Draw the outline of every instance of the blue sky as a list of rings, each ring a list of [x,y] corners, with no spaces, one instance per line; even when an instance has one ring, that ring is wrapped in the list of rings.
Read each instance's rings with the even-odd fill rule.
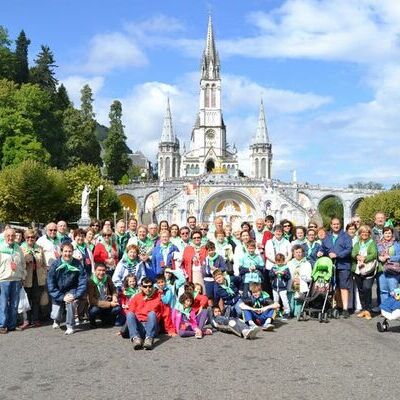
[[[72,99],[79,106],[79,90],[87,82],[95,92],[95,110],[99,121],[107,125],[109,107],[114,98],[122,101],[127,142],[133,150],[140,149],[151,159],[155,158],[165,110],[166,96],[170,96],[175,131],[182,142],[188,142],[198,106],[200,60],[205,40],[208,12],[212,11],[216,41],[222,64],[223,108],[229,142],[237,144],[242,170],[249,172],[248,145],[256,129],[260,98],[264,99],[269,135],[273,145],[273,178],[290,180],[291,170],[296,169],[299,181],[334,186],[344,186],[355,181],[377,181],[388,185],[399,182],[400,70],[400,2],[391,0],[250,0],[180,1],[176,0],[132,1],[52,0],[32,2],[13,0],[2,5],[0,24],[6,27],[14,39],[23,28],[31,40],[30,59],[34,59],[42,43],[50,45],[59,66],[57,76],[65,84]]]

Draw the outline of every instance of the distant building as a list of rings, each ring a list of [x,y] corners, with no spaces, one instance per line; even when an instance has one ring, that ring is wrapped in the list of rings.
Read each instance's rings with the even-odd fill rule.
[[[129,156],[132,161],[132,165],[137,167],[140,168],[141,173],[141,177],[145,178],[147,179],[152,177],[152,164],[140,150],[137,151],[130,154],[129,155]]]
[[[297,224],[304,225],[312,218],[318,218],[318,206],[327,197],[336,197],[344,206],[344,221],[348,222],[362,199],[377,192],[373,190],[334,188],[297,183],[296,171],[293,171],[292,182],[286,183],[272,178],[273,153],[265,116],[264,103],[260,102],[258,121],[253,133],[242,132],[248,137],[251,163],[251,173],[249,177],[240,177],[238,153],[235,147],[228,144],[221,102],[221,92],[222,88],[220,69],[221,65],[215,42],[211,17],[208,22],[207,38],[201,61],[199,106],[190,137],[190,147],[181,146],[174,129],[170,102],[167,98],[166,110],[157,154],[158,170],[158,181],[138,183],[116,188],[122,200],[129,197],[135,206],[131,210],[141,221],[166,219],[180,225],[185,224],[187,217],[193,215],[200,221],[211,222],[217,217],[221,217],[226,222],[254,221],[258,216],[273,215],[276,221],[286,218]],[[131,155],[135,157],[134,164],[143,167],[143,171],[148,171],[148,159],[139,151]]]

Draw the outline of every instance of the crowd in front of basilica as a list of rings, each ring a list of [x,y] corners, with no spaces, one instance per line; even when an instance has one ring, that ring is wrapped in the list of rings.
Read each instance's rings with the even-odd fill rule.
[[[0,334],[32,328],[46,329],[44,325],[50,320],[54,329],[59,329],[65,324],[65,334],[69,336],[85,325],[94,329],[100,325],[120,326],[119,335],[130,339],[134,349],[152,349],[154,340],[159,335],[201,338],[219,331],[233,334],[245,339],[252,339],[262,331],[272,331],[278,322],[301,316],[304,304],[322,266],[330,265],[332,272],[329,282],[336,293],[331,306],[343,320],[352,316],[369,320],[381,313],[386,316],[399,313],[400,248],[397,231],[387,222],[384,213],[377,212],[373,227],[363,224],[357,216],[343,230],[339,218],[332,218],[329,232],[312,221],[306,226],[293,226],[289,220],[275,221],[272,216],[256,219],[253,227],[249,222],[231,225],[217,217],[211,225],[197,222],[194,216],[189,217],[185,226],[171,225],[165,220],[157,224],[139,225],[135,219],[117,222],[115,228],[110,220],[94,220],[87,230],[79,229],[69,232],[65,222],[49,223],[42,235],[31,229],[20,231],[7,226],[2,234],[0,245]],[[372,292],[375,281],[377,290],[377,303],[374,308]]]

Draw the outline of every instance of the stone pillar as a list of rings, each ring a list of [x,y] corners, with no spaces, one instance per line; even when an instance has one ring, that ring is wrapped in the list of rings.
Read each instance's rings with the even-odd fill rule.
[[[343,218],[344,222],[344,226],[343,229],[351,220],[351,201],[347,200],[343,202],[344,213]]]

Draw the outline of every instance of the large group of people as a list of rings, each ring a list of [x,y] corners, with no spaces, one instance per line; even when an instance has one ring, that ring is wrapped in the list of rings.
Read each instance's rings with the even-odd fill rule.
[[[118,222],[93,220],[89,228],[69,231],[66,222],[49,223],[41,236],[33,229],[21,230],[6,226],[0,238],[0,334],[42,326],[47,321],[51,321],[53,328],[58,330],[65,323],[65,335],[75,333],[77,325],[87,323],[92,329],[100,325],[119,325],[121,337],[131,339],[134,349],[152,349],[154,338],[161,332],[173,336],[201,338],[216,331],[228,332],[245,339],[253,339],[261,330],[268,331],[273,330],[276,319],[286,320],[299,315],[304,297],[310,287],[314,265],[320,257],[328,257],[334,264],[335,307],[346,320],[353,312],[357,317],[369,320],[380,312],[379,307],[399,286],[400,272],[400,248],[397,231],[387,221],[383,212],[377,212],[373,226],[363,224],[358,215],[343,229],[339,218],[332,218],[328,231],[311,220],[307,226],[295,226],[287,219],[278,222],[271,216],[256,219],[253,224],[246,222],[231,225],[218,216],[211,224],[199,223],[194,216],[189,217],[185,226],[171,225],[165,220],[147,225],[139,224],[136,219]],[[377,302],[374,307],[372,292],[375,281]]]

